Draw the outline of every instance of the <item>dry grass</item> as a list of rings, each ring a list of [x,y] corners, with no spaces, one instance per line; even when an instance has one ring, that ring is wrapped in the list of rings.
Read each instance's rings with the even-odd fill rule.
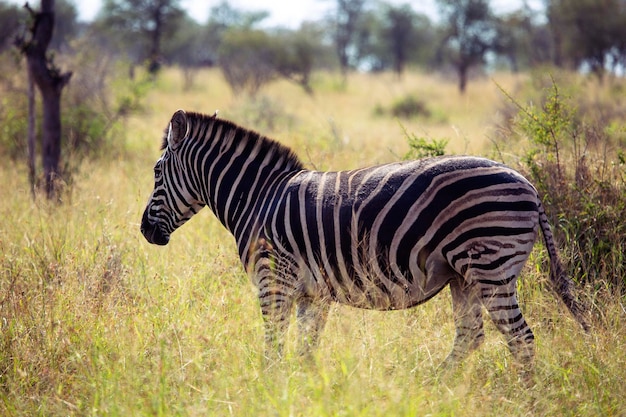
[[[139,219],[152,185],[151,171],[166,122],[176,108],[211,112],[218,107],[222,116],[237,121],[273,119],[274,126],[257,127],[295,148],[309,165],[325,169],[339,169],[392,160],[406,152],[406,140],[397,121],[371,115],[376,104],[387,106],[397,97],[409,93],[422,97],[429,106],[447,114],[447,122],[403,121],[408,131],[452,139],[450,151],[480,153],[497,104],[497,88],[487,79],[470,85],[467,97],[459,98],[454,85],[424,74],[411,74],[399,83],[391,76],[354,75],[343,92],[332,76],[320,75],[315,81],[316,95],[310,98],[286,82],[270,85],[256,101],[231,96],[217,72],[203,72],[196,77],[194,92],[182,93],[182,74],[168,70],[149,97],[146,112],[129,120],[125,157],[83,167],[67,204],[57,207],[30,200],[24,167],[7,164],[0,167],[0,262],[0,415],[192,415],[324,416],[453,415],[625,415],[626,379],[626,313],[618,298],[608,298],[592,334],[585,337],[554,296],[542,289],[541,250],[530,262],[521,285],[522,303],[538,342],[537,369],[531,387],[520,384],[501,336],[488,324],[486,344],[455,375],[441,376],[435,369],[451,347],[453,331],[449,295],[445,293],[417,309],[386,313],[335,307],[323,337],[316,367],[308,367],[289,355],[284,363],[265,372],[261,365],[262,323],[254,293],[238,262],[233,240],[209,212],[199,214],[175,234],[167,247],[150,247],[139,234]],[[514,85],[516,77],[498,74],[500,84]],[[292,333],[288,352],[294,351]]]

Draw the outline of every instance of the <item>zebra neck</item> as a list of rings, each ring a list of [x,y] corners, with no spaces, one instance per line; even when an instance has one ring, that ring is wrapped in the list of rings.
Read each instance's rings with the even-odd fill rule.
[[[290,149],[255,132],[241,128],[229,122],[217,120],[209,130],[211,136],[202,158],[195,159],[203,162],[197,171],[202,175],[202,191],[203,199],[223,225],[234,235],[238,242],[248,239],[252,230],[256,227],[261,215],[260,211],[266,199],[291,176],[302,169],[302,164]]]

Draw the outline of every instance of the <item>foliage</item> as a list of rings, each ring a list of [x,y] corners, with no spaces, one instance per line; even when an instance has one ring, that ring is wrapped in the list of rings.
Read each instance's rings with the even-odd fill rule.
[[[0,91],[3,91],[0,95],[0,152],[7,157],[11,159],[22,159],[26,162],[27,150],[27,142],[26,137],[28,117],[26,87],[23,79],[16,79],[15,74],[19,72],[23,74],[24,66],[19,64],[10,53],[6,53],[0,54]]]
[[[620,125],[604,120],[593,119],[572,104],[580,101],[565,95],[553,78],[549,87],[544,90],[539,106],[523,105],[506,93],[518,110],[513,127],[518,134],[528,138],[530,145],[523,158],[524,167],[545,203],[552,224],[556,226],[557,234],[565,245],[572,275],[597,290],[606,286],[618,291],[626,292],[626,227],[622,217],[626,209],[626,166],[619,148],[623,147],[626,127],[623,123],[626,108],[622,108]]]
[[[268,12],[263,10],[257,11],[251,11],[235,8],[232,4],[225,0],[222,0],[220,3],[212,7],[209,14],[208,26],[214,30],[218,34],[230,28],[242,28],[251,29],[256,27],[269,16]]]
[[[420,137],[413,133],[408,131],[405,127],[401,125],[409,146],[409,150],[403,157],[404,160],[413,160],[441,156],[445,155],[446,153],[445,149],[449,141],[446,139],[437,139]]]
[[[403,127],[409,146],[409,150],[405,155],[403,159],[408,160],[412,160],[433,157],[442,156],[446,154],[445,149],[449,141],[446,139],[436,139],[419,137],[413,133],[410,133]]]

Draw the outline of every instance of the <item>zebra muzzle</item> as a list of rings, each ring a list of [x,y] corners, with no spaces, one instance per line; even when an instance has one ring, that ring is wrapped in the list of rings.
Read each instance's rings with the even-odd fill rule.
[[[161,245],[167,245],[169,241],[169,236],[165,235],[161,230],[156,223],[151,222],[148,217],[148,210],[146,209],[143,215],[141,225],[141,232],[148,242],[152,244]]]

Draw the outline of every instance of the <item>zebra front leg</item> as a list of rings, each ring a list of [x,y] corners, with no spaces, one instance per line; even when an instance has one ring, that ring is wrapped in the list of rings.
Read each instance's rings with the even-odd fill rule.
[[[258,243],[262,251],[254,266],[254,275],[253,282],[256,282],[260,307],[265,327],[265,360],[271,363],[280,360],[283,355],[285,333],[288,327],[293,299],[293,290],[288,280],[284,279],[271,254],[272,246],[264,238]]]
[[[318,347],[321,333],[325,325],[327,319],[329,307],[329,303],[324,300],[315,300],[305,295],[297,300],[297,319],[299,335],[299,346],[298,351],[299,355],[310,359],[314,350]]]
[[[472,351],[479,347],[484,340],[484,335],[482,313],[482,307],[476,285],[468,285],[460,275],[456,275],[450,282],[450,287],[452,298],[453,310],[456,332],[452,350],[442,364],[441,367],[445,369],[452,369],[459,365],[468,355]]]
[[[281,360],[283,356],[285,335],[288,328],[292,302],[290,295],[286,294],[281,288],[274,286],[269,286],[264,288],[259,288],[259,298],[261,311],[264,322],[265,332],[265,360],[271,363]]]

